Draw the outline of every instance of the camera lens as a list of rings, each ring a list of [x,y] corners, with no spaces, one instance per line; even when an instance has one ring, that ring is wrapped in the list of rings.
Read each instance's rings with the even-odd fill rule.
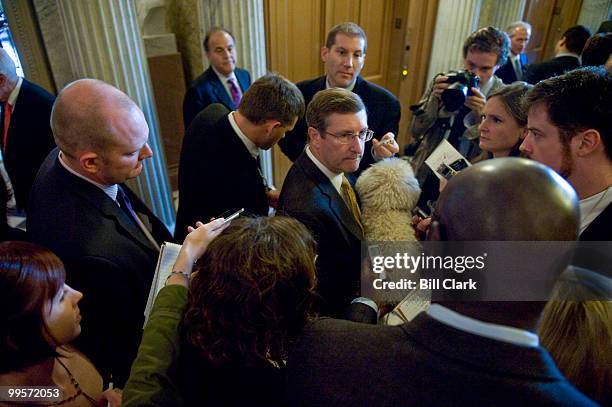
[[[455,82],[442,92],[441,98],[447,111],[452,112],[458,110],[465,102],[468,90],[468,88],[466,85],[459,82]]]

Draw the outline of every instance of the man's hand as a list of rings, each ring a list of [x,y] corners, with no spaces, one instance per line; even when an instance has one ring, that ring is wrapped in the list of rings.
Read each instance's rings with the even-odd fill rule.
[[[485,102],[486,104],[486,98],[482,92],[476,87],[472,87],[471,90],[473,93],[473,95],[466,98],[464,105],[472,110],[480,122],[480,118],[484,112]]]
[[[399,152],[399,146],[396,141],[393,133],[389,132],[382,137],[380,141],[376,139],[372,139],[372,152],[374,159],[378,161],[386,158],[390,157]]]
[[[450,84],[445,82],[448,80],[448,77],[443,75],[439,75],[441,76],[437,76],[434,80],[434,85],[432,93],[437,99],[441,100],[441,95],[444,90],[448,88]]]

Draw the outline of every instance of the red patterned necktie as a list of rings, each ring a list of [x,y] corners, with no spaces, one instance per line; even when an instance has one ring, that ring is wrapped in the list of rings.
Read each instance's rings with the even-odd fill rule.
[[[12,107],[8,102],[4,102],[3,105],[3,122],[4,126],[3,131],[3,145],[2,143],[3,149],[3,153],[7,152],[6,151],[7,141],[8,130],[10,123],[11,115],[12,111]]]
[[[241,95],[239,90],[234,80],[234,79],[231,78],[227,80],[227,83],[229,87],[232,99],[236,108],[238,108],[241,99]]]

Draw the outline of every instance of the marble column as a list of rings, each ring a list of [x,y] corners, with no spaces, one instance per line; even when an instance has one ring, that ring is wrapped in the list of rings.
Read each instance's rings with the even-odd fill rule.
[[[266,59],[265,28],[264,23],[263,0],[227,0],[223,1],[207,0],[199,0],[198,7],[201,41],[202,42],[207,31],[214,26],[219,26],[230,30],[235,38],[238,66],[249,70],[254,80],[262,76],[267,72]],[[273,177],[272,166],[272,158],[271,149],[260,154],[262,171],[271,186]],[[204,70],[209,66],[202,47],[202,55]]]
[[[612,7],[612,0],[583,0],[579,17],[577,23],[590,29],[594,33],[597,31],[601,23],[609,18]]]
[[[170,228],[174,227],[175,218],[157,116],[148,68],[133,2],[122,0],[90,0],[84,1],[58,0],[58,11],[66,40],[71,67],[77,78],[94,78],[102,80],[124,91],[143,111],[150,129],[149,145],[153,151],[153,157],[145,161],[142,174],[128,183],[162,221]]]
[[[477,26],[480,12],[481,0],[440,0],[438,6],[438,11],[436,21],[436,31],[434,36],[428,74],[428,81],[436,74],[463,67],[463,54],[462,50],[464,41],[467,36],[478,28]]]
[[[504,31],[508,26],[514,22],[522,19],[523,13],[525,8],[526,0],[508,0],[504,1],[496,1],[492,20],[486,25],[491,25],[499,28]]]

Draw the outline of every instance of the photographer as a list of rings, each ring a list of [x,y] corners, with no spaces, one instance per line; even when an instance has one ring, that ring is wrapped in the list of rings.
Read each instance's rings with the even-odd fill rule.
[[[413,114],[410,130],[416,141],[410,148],[416,149],[412,162],[418,179],[423,189],[422,202],[436,198],[438,189],[437,178],[423,162],[445,138],[469,160],[481,153],[478,144],[478,127],[488,94],[503,86],[503,82],[494,75],[497,69],[506,62],[510,42],[507,34],[493,27],[486,27],[473,32],[464,42],[463,51],[465,71],[454,71],[436,76],[417,105],[411,107]],[[450,92],[446,91],[449,87],[454,90]]]

